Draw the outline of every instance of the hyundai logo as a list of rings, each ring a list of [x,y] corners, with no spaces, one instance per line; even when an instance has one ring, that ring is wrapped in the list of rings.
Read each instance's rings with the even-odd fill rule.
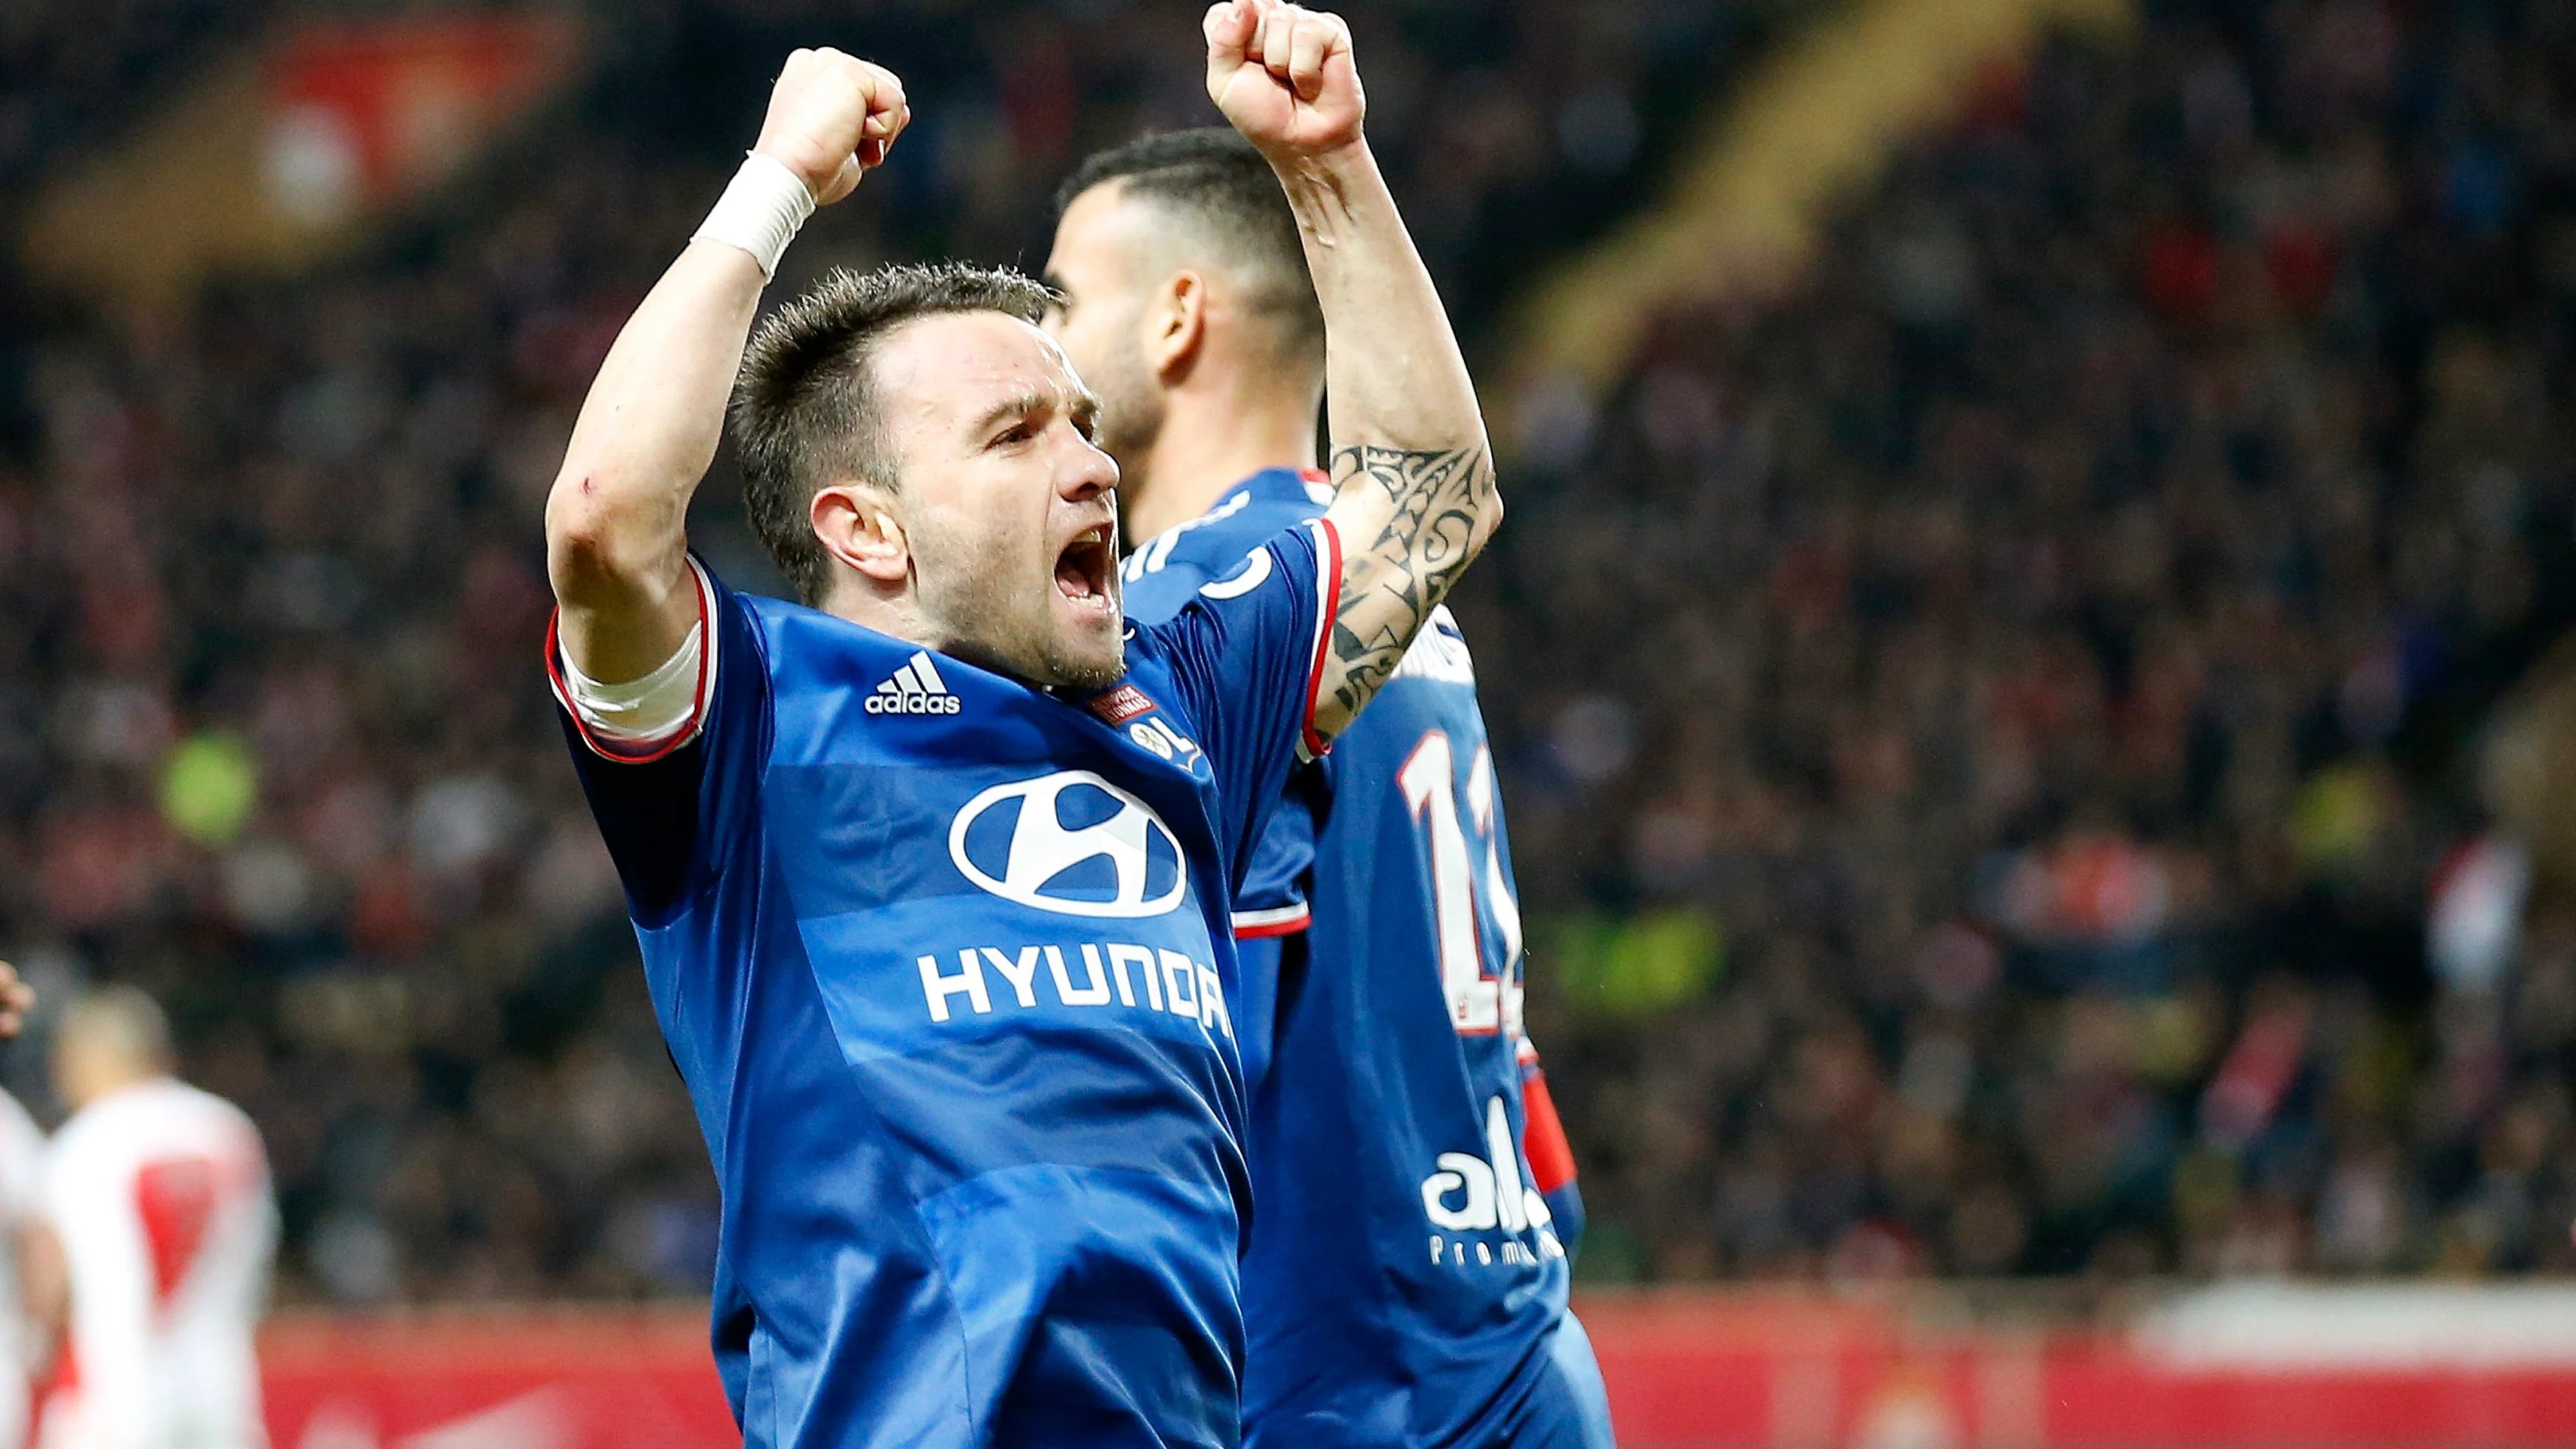
[[[951,857],[965,876],[990,894],[1037,909],[1077,916],[1131,918],[1161,915],[1178,905],[1186,889],[1185,862],[1176,836],[1143,800],[1089,771],[1064,771],[1034,779],[994,786],[975,796],[955,818],[948,836]]]

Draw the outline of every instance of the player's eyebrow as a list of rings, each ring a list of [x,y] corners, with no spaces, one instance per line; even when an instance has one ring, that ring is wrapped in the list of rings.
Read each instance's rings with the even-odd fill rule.
[[[1070,291],[1060,276],[1052,271],[1043,271],[1039,279],[1041,285],[1054,295],[1053,304],[1060,308],[1070,301]]]
[[[1006,421],[1024,417],[1047,408],[1050,401],[1034,388],[1023,387],[1014,390],[977,417],[969,431],[980,437]]]
[[[982,436],[1006,421],[1060,408],[1077,423],[1086,425],[1096,418],[1102,406],[1100,399],[1087,388],[1078,386],[1068,391],[1030,387],[1019,388],[979,416],[970,431],[975,436]]]

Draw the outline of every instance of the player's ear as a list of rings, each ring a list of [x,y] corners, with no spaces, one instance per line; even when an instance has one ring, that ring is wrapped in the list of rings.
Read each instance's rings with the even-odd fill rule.
[[[1158,380],[1168,387],[1185,379],[1198,358],[1205,339],[1207,291],[1206,279],[1194,271],[1185,269],[1172,274],[1157,288],[1139,323],[1145,334],[1140,340],[1143,358]]]
[[[879,587],[901,589],[910,573],[909,537],[896,508],[879,490],[856,483],[829,486],[817,491],[809,510],[810,522],[827,554]]]

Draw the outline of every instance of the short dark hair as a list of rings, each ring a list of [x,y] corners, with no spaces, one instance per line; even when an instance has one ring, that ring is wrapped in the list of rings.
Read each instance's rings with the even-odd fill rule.
[[[1062,184],[1055,199],[1058,217],[1088,190],[1111,181],[1125,181],[1124,195],[1198,221],[1199,239],[1221,246],[1254,284],[1253,304],[1271,318],[1286,353],[1321,369],[1325,329],[1294,215],[1270,163],[1232,127],[1218,126],[1150,134],[1088,157]]]
[[[944,263],[886,265],[862,274],[839,268],[803,295],[781,306],[757,327],[749,340],[732,398],[731,413],[749,523],[803,603],[818,606],[828,594],[832,571],[808,516],[815,494],[836,481],[856,479],[890,491],[897,487],[896,456],[885,437],[870,366],[875,344],[904,323],[934,315],[994,311],[1036,324],[1056,299],[1044,285],[1011,269]]]

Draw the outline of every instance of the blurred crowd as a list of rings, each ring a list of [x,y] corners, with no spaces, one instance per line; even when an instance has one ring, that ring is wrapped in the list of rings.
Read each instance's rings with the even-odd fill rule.
[[[2247,1274],[2568,1269],[2575,1204],[2576,924],[2544,896],[2520,930],[2533,863],[2480,809],[2476,726],[2576,611],[2569,354],[2576,345],[2576,8],[2563,3],[2173,2],[2115,47],[2054,49],[1980,84],[1951,129],[1911,148],[1786,297],[1674,311],[1608,398],[1542,380],[1520,402],[1524,464],[1499,562],[1470,584],[1488,711],[1507,740],[1517,868],[1531,911],[1606,915],[1533,959],[1533,1023],[1586,1174],[1595,1277]]]
[[[952,254],[1033,265],[1045,252],[1053,185],[1082,153],[1148,127],[1207,123],[1195,2],[835,5],[796,0],[619,0],[592,12],[590,72],[529,134],[359,255],[294,280],[221,284],[179,315],[114,320],[0,279],[0,659],[0,948],[58,1002],[84,977],[137,983],[168,1004],[194,1080],[246,1107],[266,1135],[283,1207],[285,1294],[346,1302],[702,1291],[712,1262],[716,1202],[702,1146],[646,1002],[614,876],[581,802],[538,662],[546,608],[538,512],[585,385],[625,314],[698,221],[755,128],[776,61],[793,44],[838,43],[896,67],[918,110],[893,166],[810,229],[781,282],[892,256]],[[1768,13],[1649,0],[1492,6],[1420,0],[1356,17],[1377,139],[1426,247],[1472,325],[1530,260],[1581,242],[1635,192],[1704,83]],[[134,78],[183,73],[283,13],[434,12],[438,5],[222,6],[143,1],[87,7],[49,2],[0,15],[0,214],[146,110]],[[697,539],[730,578],[776,586],[740,524],[729,463],[703,496]],[[52,1119],[33,1051],[0,1053],[0,1078]]]
[[[206,45],[240,32],[269,6],[220,0],[97,0],[87,4],[13,4],[0,11],[0,191],[24,185],[50,156],[127,122],[178,77]]]

